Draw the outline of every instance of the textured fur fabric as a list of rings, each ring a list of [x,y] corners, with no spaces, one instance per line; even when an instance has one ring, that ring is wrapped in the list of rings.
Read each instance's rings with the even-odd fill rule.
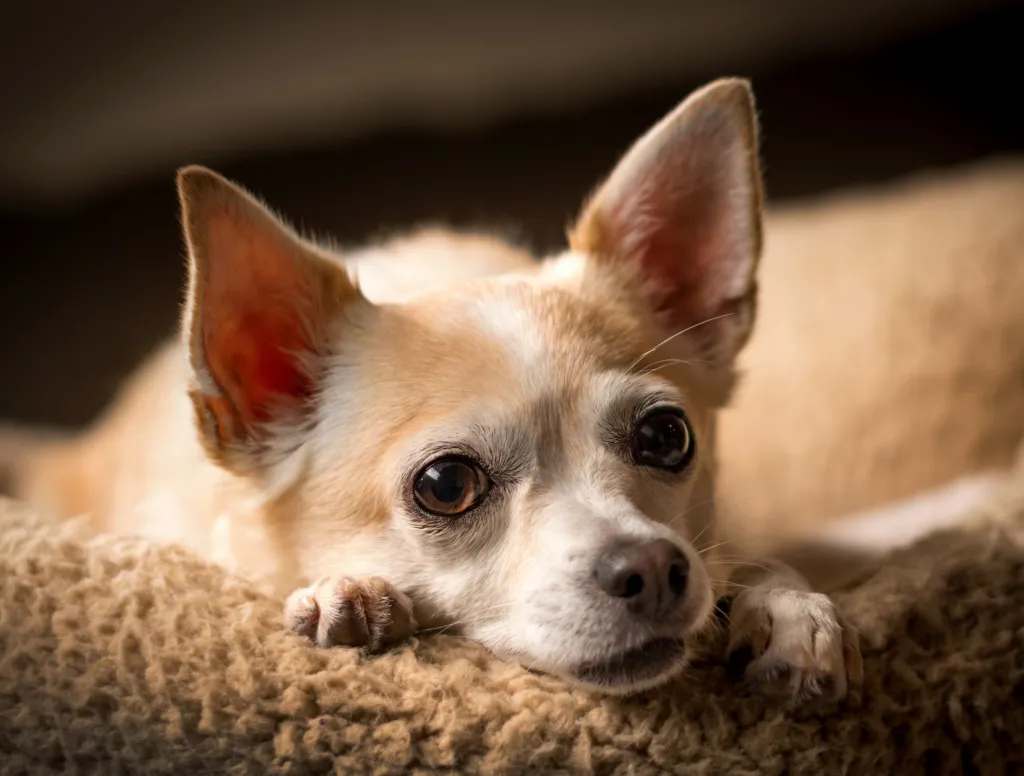
[[[280,600],[181,549],[116,537],[85,538],[72,525],[46,527],[17,503],[0,501],[0,774],[404,773],[801,774],[1024,773],[1024,465],[1016,482],[967,529],[938,535],[866,572],[836,597],[862,635],[866,681],[862,691],[833,710],[790,713],[739,687],[723,665],[700,663],[670,686],[628,701],[598,697],[491,658],[483,649],[445,634],[428,636],[374,659],[346,649],[318,650],[283,632]],[[975,456],[977,464],[994,461],[1013,445],[1001,438],[976,441],[991,452]],[[970,237],[990,246],[991,232],[970,220],[980,206],[966,210]],[[854,255],[856,246],[836,224],[827,244]],[[1006,231],[996,250],[1019,251],[1015,232]],[[900,231],[895,225],[879,239],[898,252]],[[940,222],[929,237],[934,244],[949,242]],[[996,192],[994,209],[1005,214],[1007,195]],[[923,238],[908,242],[916,254],[931,244]],[[938,221],[962,210],[946,204]],[[1016,188],[1020,169],[1006,174]],[[1018,406],[1004,396],[1000,408]]]
[[[81,541],[68,530],[43,526],[10,501],[0,508],[0,770],[4,773],[403,773],[432,772],[645,774],[666,772],[715,774],[820,773],[1020,773],[1024,758],[1024,486],[988,511],[970,531],[940,535],[900,555],[838,596],[863,636],[866,682],[862,693],[832,712],[790,714],[739,690],[722,665],[699,665],[668,688],[631,700],[603,699],[489,657],[481,648],[444,635],[427,637],[373,660],[347,649],[317,650],[280,630],[281,602],[182,550],[111,537]]]

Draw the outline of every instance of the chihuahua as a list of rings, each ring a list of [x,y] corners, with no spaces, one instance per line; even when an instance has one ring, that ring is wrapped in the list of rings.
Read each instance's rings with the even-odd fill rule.
[[[240,572],[271,581],[285,600],[286,626],[320,647],[356,646],[375,651],[426,629],[451,626],[503,657],[605,692],[623,695],[651,688],[676,676],[716,620],[716,603],[729,599],[727,654],[742,657],[745,679],[797,700],[842,696],[863,673],[857,637],[830,599],[781,563],[737,564],[716,552],[714,498],[716,414],[728,402],[736,377],[735,361],[754,325],[763,200],[754,102],[748,82],[725,78],[696,91],[635,143],[581,210],[564,252],[541,261],[492,237],[426,231],[342,256],[302,238],[255,198],[207,168],[187,167],[177,177],[190,274],[180,342],[167,345],[143,366],[92,430],[68,442],[40,443],[18,468],[18,494],[42,511],[62,517],[86,514],[96,530],[130,532],[185,544]]]

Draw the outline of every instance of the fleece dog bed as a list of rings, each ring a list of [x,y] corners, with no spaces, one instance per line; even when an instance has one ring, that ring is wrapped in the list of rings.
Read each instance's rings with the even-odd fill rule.
[[[602,698],[495,660],[477,646],[446,635],[429,636],[374,659],[346,649],[318,650],[281,631],[281,602],[183,550],[110,537],[85,541],[42,525],[11,501],[0,507],[0,767],[2,773],[338,773],[594,773],[806,774],[1019,773],[1024,767],[1024,498],[1023,486],[970,530],[941,534],[906,552],[837,596],[862,636],[866,681],[862,691],[825,715],[786,713],[754,694],[741,693],[723,665],[701,665],[662,690],[627,700]]]
[[[627,700],[601,697],[490,657],[482,648],[445,634],[422,637],[379,657],[368,658],[351,649],[316,650],[281,628],[282,601],[184,550],[125,537],[82,537],[72,525],[44,526],[20,504],[0,501],[0,774],[403,773],[804,774],[1024,773],[1024,469],[1023,464],[1015,481],[965,528],[943,532],[866,571],[835,596],[861,634],[866,681],[861,691],[826,713],[786,712],[760,696],[743,692],[722,664],[700,663],[665,688]]]

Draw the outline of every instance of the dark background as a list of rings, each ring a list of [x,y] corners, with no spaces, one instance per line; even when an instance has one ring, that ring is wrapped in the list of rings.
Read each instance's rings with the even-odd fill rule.
[[[637,135],[704,81],[725,73],[752,77],[764,125],[764,155],[770,199],[777,204],[837,188],[885,181],[917,171],[1024,149],[1020,40],[1024,27],[1024,3],[982,3],[943,22],[907,26],[896,35],[831,51],[828,44],[792,57],[768,57],[737,67],[695,65],[676,75],[652,77],[566,104],[511,110],[486,120],[446,126],[408,121],[380,122],[331,140],[313,133],[243,145],[237,151],[171,147],[164,157],[48,196],[21,196],[7,189],[0,212],[0,242],[6,255],[0,295],[0,348],[4,355],[0,395],[0,418],[78,424],[93,416],[140,358],[175,327],[184,270],[173,188],[174,167],[196,161],[213,165],[258,193],[303,228],[351,243],[426,220],[500,227],[540,250],[557,246],[582,197]],[[0,82],[4,90],[27,92],[25,79],[49,60],[27,30],[16,41],[26,51],[8,52],[8,76]],[[33,101],[2,96],[10,111],[30,110]],[[74,97],[75,72],[43,82],[62,85]]]

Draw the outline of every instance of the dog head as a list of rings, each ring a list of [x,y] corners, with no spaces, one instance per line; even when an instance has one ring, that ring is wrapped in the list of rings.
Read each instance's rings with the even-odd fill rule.
[[[732,389],[734,359],[750,333],[755,311],[755,269],[760,252],[762,198],[753,101],[746,82],[724,79],[692,95],[637,142],[586,204],[562,255],[509,272],[473,278],[472,255],[437,256],[429,290],[397,303],[369,302],[338,259],[298,237],[251,197],[210,171],[189,167],[178,177],[192,273],[184,326],[192,373],[191,391],[201,440],[214,461],[264,488],[276,541],[309,577],[331,573],[382,576],[411,594],[422,621],[453,624],[500,655],[613,692],[633,691],[665,681],[684,663],[687,639],[706,624],[713,605],[714,566],[695,547],[713,519],[714,417]]]

